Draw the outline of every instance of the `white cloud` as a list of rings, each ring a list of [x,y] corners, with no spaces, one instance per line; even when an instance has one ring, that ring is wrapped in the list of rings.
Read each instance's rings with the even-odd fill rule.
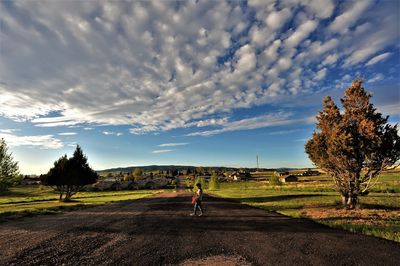
[[[20,129],[0,129],[0,133],[4,133],[11,134],[15,132],[20,131]]]
[[[176,150],[168,149],[164,149],[162,150],[154,150],[151,152],[155,154],[162,153],[172,152]]]
[[[392,53],[386,52],[388,53],[384,53],[376,56],[371,59],[367,62],[366,66],[373,65],[379,62],[383,61],[389,57]]]
[[[77,133],[75,132],[62,132],[64,133],[60,133],[57,135],[66,136],[70,136],[77,135]]]
[[[302,41],[309,36],[310,33],[314,31],[317,27],[318,26],[318,22],[314,20],[309,20],[299,26],[292,35],[291,34],[287,40],[286,38],[285,44],[289,47],[295,47]]]
[[[306,0],[302,3],[308,8],[309,8],[314,11],[316,16],[320,18],[329,18],[332,14],[334,10],[334,5],[332,1],[330,0],[316,0],[318,1],[312,0]]]
[[[112,135],[121,136],[124,134],[120,132],[106,131],[102,131],[102,134],[107,135]]]
[[[166,143],[158,145],[160,147],[169,147],[180,146],[187,145],[190,143]]]
[[[4,133],[0,133],[0,138],[3,138],[10,147],[17,147],[22,146],[33,147],[43,149],[59,149],[63,147],[64,147],[64,145],[61,141],[61,140],[54,138],[53,135],[43,135],[23,136],[19,136],[12,134]]]
[[[286,130],[278,131],[270,132],[269,135],[285,135],[295,133],[303,130],[301,129],[289,129],[291,130]]]
[[[327,56],[322,63],[324,65],[330,65],[336,63],[339,57],[338,54],[331,54]]]
[[[383,114],[383,116],[388,115],[400,115],[400,106],[397,102],[396,104],[391,104],[379,106],[377,106],[377,110]]]
[[[210,136],[227,132],[235,131],[240,130],[248,130],[253,129],[270,127],[301,123],[309,123],[313,121],[310,117],[297,119],[291,118],[292,114],[291,113],[279,112],[280,113],[275,113],[253,117],[226,123],[222,128],[204,131],[195,132],[187,134],[187,136]]]
[[[328,69],[324,68],[320,70],[319,70],[316,74],[314,78],[314,79],[318,81],[324,79],[326,75],[327,71],[327,70]]]
[[[367,83],[372,83],[383,80],[384,78],[384,76],[380,73],[376,74],[372,77],[373,78],[368,79]]]
[[[278,30],[282,27],[283,27],[290,17],[291,15],[291,13],[289,9],[286,8],[279,11],[271,12],[268,16],[265,21],[268,27],[272,29],[274,31]]]
[[[329,28],[333,31],[336,32],[344,33],[348,31],[348,28],[352,26],[363,13],[370,5],[373,2],[369,0],[363,0],[361,1],[355,1],[353,5],[344,12],[335,18],[335,19]]]

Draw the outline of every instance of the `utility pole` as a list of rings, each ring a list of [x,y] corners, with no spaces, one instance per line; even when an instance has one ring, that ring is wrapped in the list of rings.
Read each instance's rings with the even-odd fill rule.
[[[259,170],[259,157],[260,156],[256,155],[257,167],[257,173]]]

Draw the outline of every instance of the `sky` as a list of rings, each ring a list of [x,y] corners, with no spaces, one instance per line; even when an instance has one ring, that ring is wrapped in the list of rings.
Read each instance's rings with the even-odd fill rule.
[[[0,138],[4,138],[23,174],[38,174],[47,172],[55,160],[65,154],[71,155],[77,144],[82,147],[92,167],[97,170],[122,166],[164,164],[211,166],[255,167],[258,154],[261,167],[312,167],[303,147],[315,128],[315,116],[322,107],[322,99],[329,94],[339,104],[344,91],[356,77],[363,77],[365,89],[373,94],[372,103],[394,124],[400,121],[400,1],[362,1],[300,0],[272,1],[265,0],[237,1],[147,1],[140,2],[118,1],[0,1]]]

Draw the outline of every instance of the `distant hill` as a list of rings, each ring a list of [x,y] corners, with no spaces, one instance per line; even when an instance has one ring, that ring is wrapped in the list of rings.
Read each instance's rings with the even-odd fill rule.
[[[147,166],[138,166],[120,167],[101,170],[97,170],[98,174],[117,173],[121,172],[124,173],[128,173],[132,172],[136,168],[141,168],[145,172],[160,171],[176,170],[181,171],[190,169],[190,172],[199,167],[194,166],[174,165],[151,165]],[[257,168],[244,168],[224,167],[202,167],[209,171],[236,171],[240,169],[244,169],[247,171],[252,172],[257,171]],[[267,168],[259,168],[258,171],[262,171],[285,170],[296,170],[299,168],[279,168],[275,169]]]

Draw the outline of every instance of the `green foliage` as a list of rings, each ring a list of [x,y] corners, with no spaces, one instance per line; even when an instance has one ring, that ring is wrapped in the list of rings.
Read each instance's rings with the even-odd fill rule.
[[[185,188],[190,189],[188,190],[193,191],[194,185],[194,184],[193,180],[189,179],[185,179]]]
[[[141,178],[143,174],[143,170],[140,168],[135,168],[133,172],[133,175],[136,180],[140,179]]]
[[[341,112],[330,97],[324,98],[323,109],[317,116],[317,130],[306,144],[305,149],[311,160],[318,167],[329,173],[333,177],[337,190],[341,193],[343,204],[349,209],[355,208],[358,202],[358,197],[365,194],[375,184],[374,179],[384,170],[390,167],[400,159],[400,137],[397,131],[397,126],[388,124],[388,118],[377,112],[370,100],[371,96],[362,88],[362,80],[356,79],[346,91],[341,101],[345,112]]]
[[[2,191],[6,190],[15,182],[16,182],[19,175],[18,163],[13,161],[12,154],[8,152],[8,148],[4,139],[1,139],[0,142],[0,191]]]
[[[281,186],[282,184],[280,181],[278,176],[274,175],[270,177],[269,180],[271,185],[276,186]]]
[[[42,184],[46,185],[51,186],[60,193],[59,198],[60,201],[70,201],[71,197],[79,191],[81,187],[86,185],[95,183],[97,181],[98,177],[97,173],[88,166],[87,157],[83,154],[82,150],[78,144],[72,157],[70,159],[65,155],[58,159],[54,164],[47,174],[41,177]],[[64,193],[65,193],[64,199],[62,198]]]
[[[206,189],[206,182],[204,177],[197,176],[199,177],[196,177],[194,184],[195,190],[197,190],[196,184],[197,185],[199,183],[200,183],[202,188],[205,189]]]
[[[209,190],[218,190],[220,188],[216,173],[213,173],[211,176],[209,183]]]

